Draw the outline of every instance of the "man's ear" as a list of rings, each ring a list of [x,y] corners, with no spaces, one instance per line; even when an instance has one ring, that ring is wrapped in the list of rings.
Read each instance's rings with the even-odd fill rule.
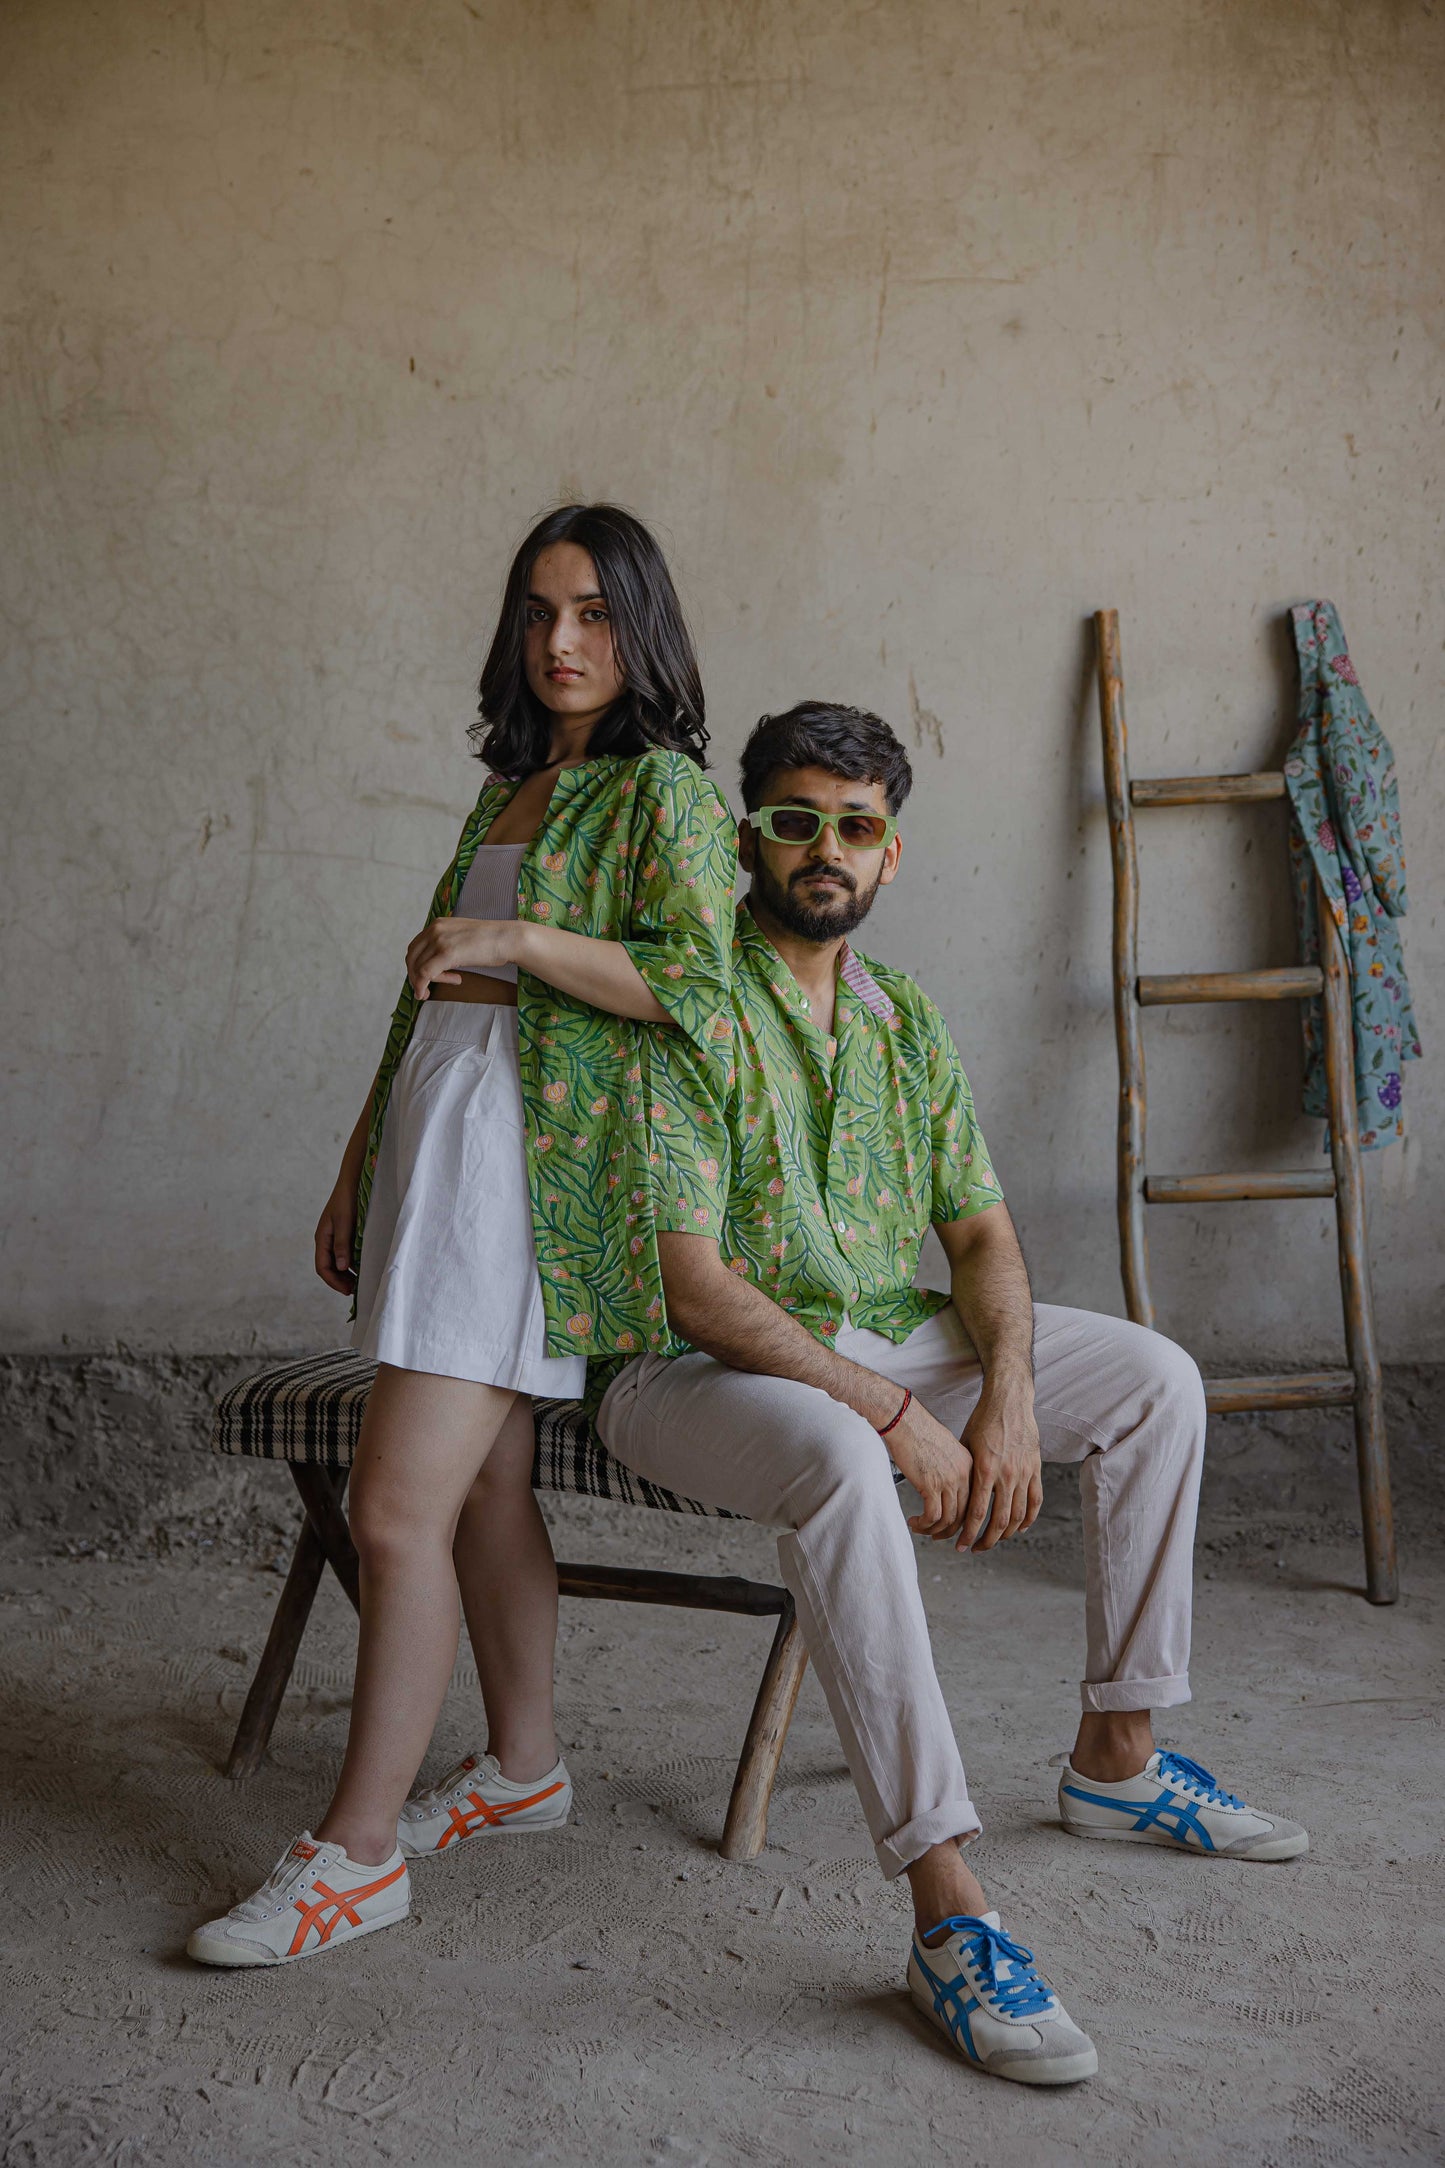
[[[738,846],[739,862],[743,870],[751,874],[755,869],[757,835],[750,821],[745,817],[738,825]]]
[[[896,876],[902,853],[902,837],[896,833],[885,850],[883,864],[880,870],[880,885],[888,885]]]

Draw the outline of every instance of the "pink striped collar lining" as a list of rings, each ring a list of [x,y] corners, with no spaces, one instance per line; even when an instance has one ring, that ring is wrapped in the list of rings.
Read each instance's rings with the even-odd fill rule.
[[[892,1002],[851,946],[845,940],[839,974],[840,978],[876,1017],[891,1025],[896,1019],[896,1011]]]

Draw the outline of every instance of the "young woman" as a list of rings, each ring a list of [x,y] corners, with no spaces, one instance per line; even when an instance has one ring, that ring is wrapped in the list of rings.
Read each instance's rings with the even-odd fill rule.
[[[580,1397],[588,1358],[661,1346],[666,1330],[648,1183],[647,1033],[679,1030],[700,1043],[725,1006],[736,832],[724,798],[703,775],[704,708],[695,658],[666,565],[651,534],[626,512],[601,505],[560,509],[532,530],[513,564],[481,683],[481,756],[492,771],[407,959],[407,979],[373,1088],[316,1231],[316,1269],[329,1287],[356,1294],[355,1345],[379,1360],[352,1475],[350,1517],[361,1569],[361,1625],[349,1740],[338,1786],[324,1817],[289,1849],[259,1892],[190,1937],[191,1956],[226,1966],[287,1962],[396,1921],[410,1908],[407,1860],[488,1831],[554,1828],[568,1818],[572,1789],[553,1734],[552,1687],[558,1592],[550,1540],[531,1488],[531,1396]],[[439,1788],[407,1802],[456,1660],[458,1583],[488,1718],[489,1753],[468,1755]]]

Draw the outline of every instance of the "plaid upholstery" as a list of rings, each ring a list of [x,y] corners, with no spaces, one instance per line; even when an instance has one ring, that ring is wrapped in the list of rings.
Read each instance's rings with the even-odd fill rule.
[[[218,1402],[210,1443],[218,1453],[343,1468],[351,1463],[376,1365],[348,1348],[272,1366],[232,1386]],[[740,1517],[679,1496],[634,1474],[611,1456],[595,1436],[582,1407],[573,1401],[535,1401],[537,1448],[532,1477],[534,1490],[611,1499],[658,1510],[723,1518]]]

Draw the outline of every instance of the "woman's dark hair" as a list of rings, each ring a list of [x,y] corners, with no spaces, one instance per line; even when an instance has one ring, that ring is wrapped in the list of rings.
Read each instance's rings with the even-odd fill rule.
[[[508,575],[497,626],[479,681],[479,719],[470,731],[480,758],[492,769],[508,776],[529,774],[548,763],[552,718],[527,685],[524,657],[527,601],[534,563],[543,549],[568,541],[589,552],[609,615],[616,656],[624,679],[624,691],[593,732],[588,754],[637,755],[653,745],[681,751],[705,767],[705,709],[696,655],[664,557],[653,535],[633,514],[609,504],[559,506],[536,524],[517,552]]]
[[[851,707],[819,702],[802,702],[783,714],[762,717],[749,737],[741,758],[741,785],[745,807],[750,813],[762,805],[770,778],[780,770],[814,766],[851,780],[882,783],[889,814],[896,814],[910,793],[913,777],[906,751],[890,727],[877,715]]]

